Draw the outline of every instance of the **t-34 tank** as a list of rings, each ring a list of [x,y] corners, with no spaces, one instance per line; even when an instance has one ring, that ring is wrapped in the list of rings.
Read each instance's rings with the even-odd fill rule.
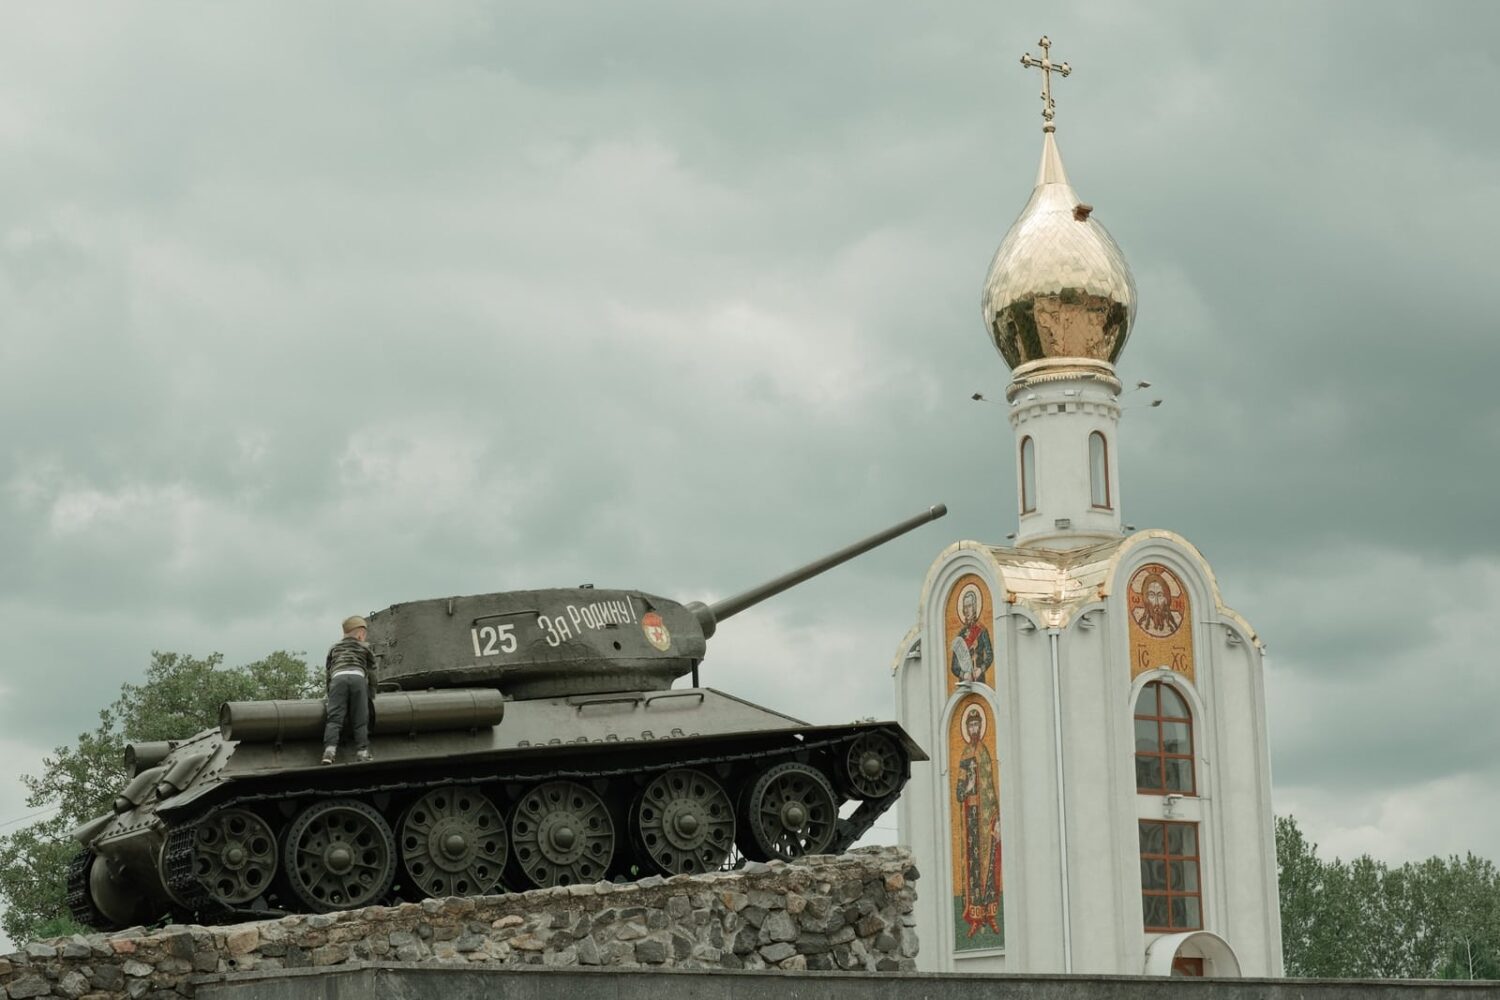
[[[325,912],[403,897],[462,895],[719,869],[738,854],[757,860],[845,850],[894,804],[921,749],[892,721],[818,726],[698,684],[699,664],[720,621],[946,513],[941,505],[770,582],[712,605],[679,602],[631,590],[580,588],[509,592],[401,603],[369,616],[369,640],[377,656],[380,686],[372,729],[373,761],[320,766],[323,701],[240,702],[223,705],[219,727],[177,742],[131,745],[125,754],[131,777],[108,813],[73,831],[85,848],[70,867],[67,900],[77,919],[100,928],[175,919],[222,920],[270,910]],[[692,687],[671,686],[687,675]]]

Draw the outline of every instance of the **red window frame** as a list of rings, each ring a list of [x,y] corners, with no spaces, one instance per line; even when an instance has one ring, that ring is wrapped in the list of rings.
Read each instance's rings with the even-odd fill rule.
[[[1201,930],[1203,926],[1199,830],[1197,823],[1156,820],[1139,820],[1143,918],[1146,932]],[[1167,919],[1153,923],[1153,910]],[[1179,847],[1173,850],[1174,834]]]
[[[1143,722],[1154,727],[1154,750],[1142,750],[1138,741],[1136,748],[1136,763],[1137,792],[1141,794],[1196,796],[1195,738],[1191,709],[1185,696],[1163,681],[1151,681],[1144,686],[1136,703],[1136,711],[1133,717],[1133,732],[1138,733]],[[1163,732],[1163,724],[1185,726],[1187,734],[1187,752],[1167,752]],[[1188,778],[1186,787],[1177,788],[1169,787],[1168,761],[1183,761]],[[1163,688],[1170,690],[1183,705],[1183,715],[1169,715],[1164,713],[1162,703]],[[1156,779],[1156,785],[1142,785],[1141,778],[1143,764],[1149,766]],[[1152,712],[1141,712],[1141,702],[1150,695]],[[1179,775],[1184,768],[1174,768]]]

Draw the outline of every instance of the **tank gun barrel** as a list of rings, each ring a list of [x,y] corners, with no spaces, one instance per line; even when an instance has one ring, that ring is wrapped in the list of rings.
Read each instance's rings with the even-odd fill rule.
[[[699,619],[705,637],[712,636],[719,621],[723,620],[925,524],[947,515],[946,505],[939,503],[912,517],[760,585],[710,605],[695,601],[685,606]]]

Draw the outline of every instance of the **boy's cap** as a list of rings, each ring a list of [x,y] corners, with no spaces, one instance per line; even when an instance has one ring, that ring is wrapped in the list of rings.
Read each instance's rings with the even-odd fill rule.
[[[343,632],[347,635],[360,628],[367,628],[367,622],[362,616],[351,616],[343,621],[342,626]]]

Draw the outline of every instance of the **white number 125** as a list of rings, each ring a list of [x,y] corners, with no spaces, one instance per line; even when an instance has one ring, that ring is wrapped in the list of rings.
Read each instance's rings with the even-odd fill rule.
[[[517,642],[514,632],[515,624],[504,624],[499,626],[485,625],[471,629],[475,657],[495,655],[500,652],[513,653],[517,648]]]

